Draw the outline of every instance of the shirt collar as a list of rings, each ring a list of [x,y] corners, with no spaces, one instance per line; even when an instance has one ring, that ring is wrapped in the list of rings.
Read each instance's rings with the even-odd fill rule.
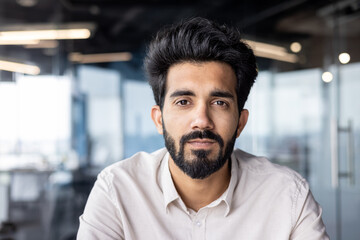
[[[161,182],[163,193],[166,212],[168,212],[168,205],[175,200],[180,198],[180,197],[177,192],[173,182],[169,168],[169,153],[168,154],[167,152],[163,158],[161,165],[161,172],[160,170],[161,178]]]
[[[231,176],[229,185],[227,189],[223,195],[221,197],[224,202],[225,202],[226,206],[226,210],[224,216],[226,217],[229,213],[231,209],[231,207],[233,196],[235,189],[236,186],[238,182],[240,170],[239,167],[240,167],[238,162],[235,156],[234,151],[231,155]]]
[[[161,175],[161,182],[164,198],[164,206],[167,213],[168,211],[168,207],[170,203],[180,198],[177,192],[173,182],[169,168],[169,153],[166,153],[162,160],[160,173]],[[229,213],[231,209],[232,200],[234,191],[238,181],[239,175],[238,177],[239,171],[239,165],[235,157],[235,153],[232,153],[231,158],[231,176],[229,185],[226,191],[216,200],[206,207],[211,207],[216,206],[222,202],[226,203],[226,209],[224,214],[225,218]]]

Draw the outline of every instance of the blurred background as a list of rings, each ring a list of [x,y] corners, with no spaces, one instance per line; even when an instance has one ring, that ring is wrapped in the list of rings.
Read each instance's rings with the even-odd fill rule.
[[[176,0],[0,0],[0,239],[37,239],[75,239],[78,226],[78,220],[97,175],[104,167],[140,151],[153,151],[163,146],[162,136],[158,135],[150,117],[150,109],[154,102],[151,90],[146,81],[142,67],[146,44],[161,26],[194,16],[203,16],[238,27],[249,45],[253,47],[258,60],[259,76],[246,105],[250,112],[250,119],[236,146],[257,155],[267,156],[273,162],[289,166],[303,175],[309,182],[314,195],[323,208],[323,218],[332,240],[356,240],[360,235],[360,0],[354,0]]]

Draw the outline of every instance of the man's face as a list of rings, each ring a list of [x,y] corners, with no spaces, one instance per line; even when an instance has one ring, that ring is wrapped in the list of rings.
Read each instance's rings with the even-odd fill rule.
[[[164,134],[165,144],[170,154],[171,158],[179,168],[192,178],[199,179],[205,178],[220,169],[230,157],[236,139],[245,125],[247,118],[247,112],[240,117],[238,111],[236,90],[236,77],[234,71],[228,64],[217,62],[205,62],[199,63],[186,62],[172,65],[168,70],[164,103],[162,111],[157,107],[153,108],[152,116],[160,134]]]

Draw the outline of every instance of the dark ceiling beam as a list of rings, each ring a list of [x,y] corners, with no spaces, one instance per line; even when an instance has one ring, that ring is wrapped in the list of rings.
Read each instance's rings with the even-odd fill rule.
[[[108,1],[100,0],[61,0],[64,6],[69,10],[77,10],[86,9],[92,6],[96,6],[102,8],[126,7],[172,7],[193,6],[199,4],[209,4],[204,0],[180,0],[182,1],[176,0],[121,0],[123,1],[117,0],[106,0]]]
[[[129,25],[129,23],[134,22],[135,22],[137,17],[142,13],[143,13],[145,9],[144,8],[136,7],[137,8],[132,8],[128,11],[122,16],[122,20],[117,22],[111,29],[110,32],[111,35],[116,35],[119,33]]]
[[[264,10],[259,13],[255,14],[251,17],[246,17],[246,19],[242,20],[240,25],[244,28],[246,28],[256,24],[269,18],[277,15],[281,13],[296,7],[308,1],[309,0],[294,0],[290,1],[285,1],[279,4]]]

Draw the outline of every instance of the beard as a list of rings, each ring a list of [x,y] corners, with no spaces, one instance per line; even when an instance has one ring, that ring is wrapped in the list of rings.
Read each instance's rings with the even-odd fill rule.
[[[209,130],[199,131],[194,131],[188,134],[181,137],[179,146],[179,150],[180,151],[176,152],[175,141],[167,132],[164,125],[163,125],[165,145],[170,155],[177,166],[186,174],[190,177],[194,179],[203,179],[209,176],[223,167],[226,162],[230,157],[232,153],[236,139],[236,130],[235,132],[230,140],[224,145],[224,141],[220,135],[216,134]],[[216,141],[219,145],[219,150],[214,158],[210,159],[209,156],[212,152],[209,150],[191,150],[191,155],[190,153],[185,156],[184,148],[186,143],[187,142],[192,139],[197,139],[195,138],[204,139],[211,139]],[[194,157],[190,158],[192,154]]]

